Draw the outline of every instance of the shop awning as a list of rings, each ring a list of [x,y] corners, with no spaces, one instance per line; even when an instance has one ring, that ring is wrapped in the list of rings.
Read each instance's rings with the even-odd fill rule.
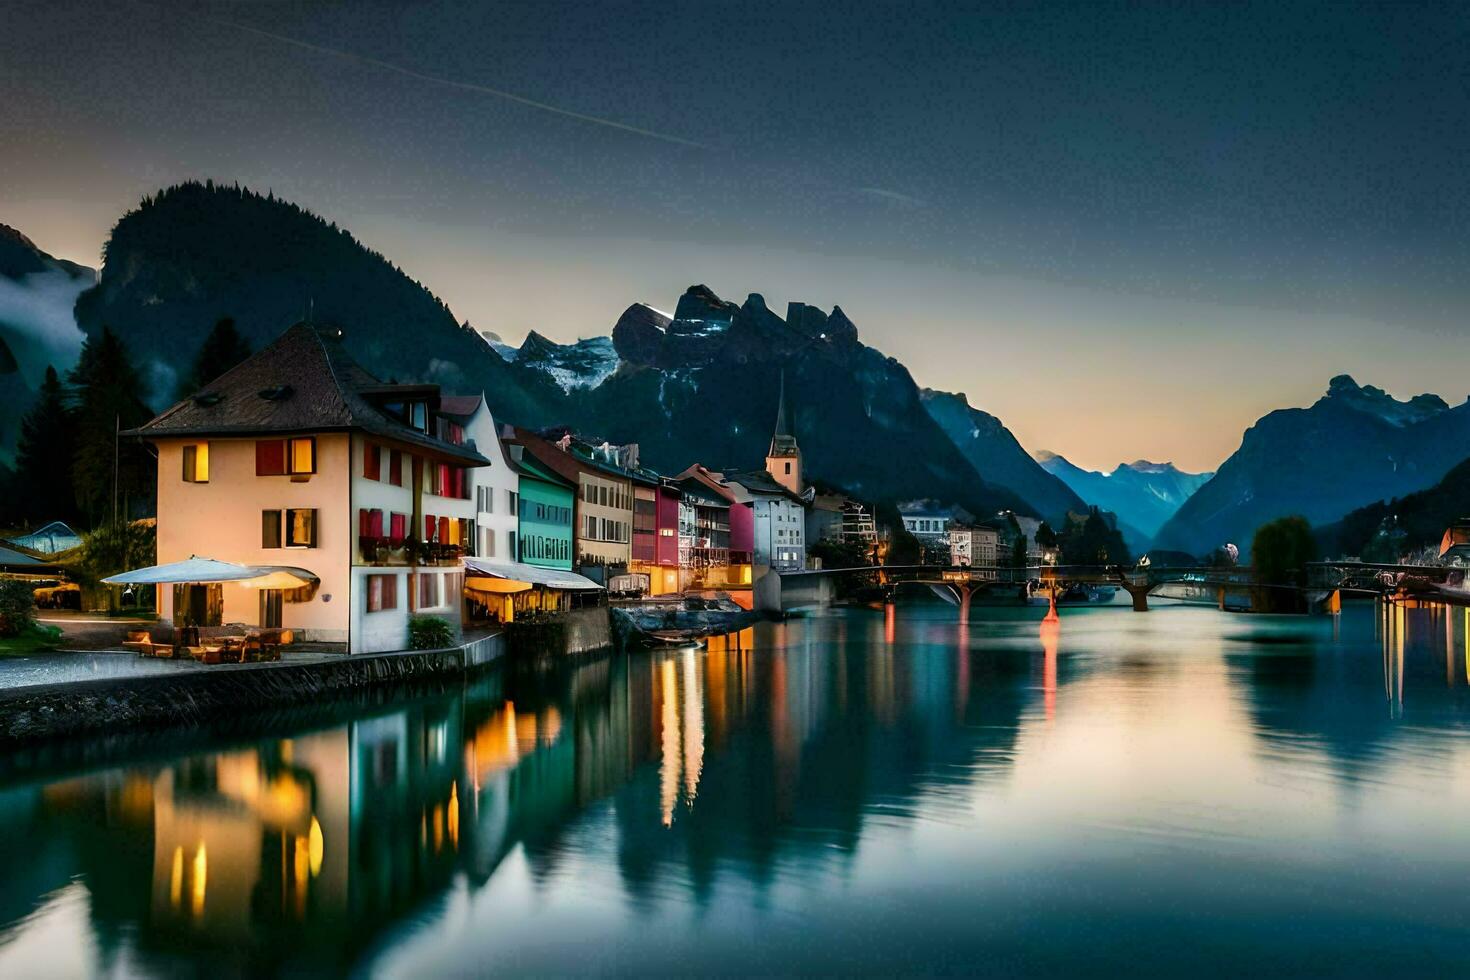
[[[571,591],[603,589],[601,585],[585,577],[569,571],[545,568],[524,563],[500,561],[478,558],[464,558],[464,565],[467,576],[478,576],[523,582],[530,584]]]

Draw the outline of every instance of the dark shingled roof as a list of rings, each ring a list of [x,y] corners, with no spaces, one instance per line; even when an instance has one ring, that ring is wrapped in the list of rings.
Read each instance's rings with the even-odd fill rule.
[[[724,482],[741,486],[749,492],[782,496],[799,503],[805,504],[800,495],[794,493],[774,479],[768,471],[725,471],[722,475]]]
[[[355,363],[335,336],[325,336],[313,325],[299,322],[261,350],[192,396],[174,405],[150,422],[127,434],[150,438],[201,436],[243,436],[273,434],[302,434],[329,431],[363,431],[473,465],[486,465],[490,461],[468,446],[457,446],[416,430],[387,416],[360,394],[369,390],[376,394],[393,390]],[[435,386],[413,385],[404,387],[438,394]]]

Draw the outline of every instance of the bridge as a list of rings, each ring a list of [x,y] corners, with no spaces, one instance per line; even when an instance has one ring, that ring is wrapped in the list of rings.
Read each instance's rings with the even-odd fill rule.
[[[867,575],[887,594],[902,584],[919,584],[950,592],[959,607],[961,620],[967,623],[973,597],[981,594],[1012,593],[1018,603],[1036,596],[1047,596],[1052,604],[1073,586],[1108,586],[1128,591],[1135,611],[1147,611],[1147,596],[1170,584],[1185,584],[1222,602],[1224,593],[1243,591],[1252,587],[1250,568],[1121,567],[1116,565],[1035,565],[1021,566],[880,566],[769,573],[755,584],[755,602],[758,609],[780,611],[802,605],[827,604],[835,599],[840,578]]]
[[[1054,608],[1056,600],[1074,586],[1112,586],[1128,592],[1135,612],[1148,610],[1148,596],[1172,588],[1176,597],[1204,600],[1226,607],[1229,596],[1244,598],[1259,588],[1282,589],[1305,594],[1310,605],[1337,610],[1344,594],[1470,606],[1465,568],[1335,561],[1311,562],[1303,568],[1305,586],[1257,584],[1252,567],[1123,567],[1114,565],[940,566],[933,565],[879,566],[770,573],[756,582],[754,600],[760,610],[781,611],[804,605],[827,605],[837,597],[837,584],[843,577],[866,576],[889,597],[900,584],[922,584],[951,595],[959,608],[961,622],[968,622],[972,599],[978,595],[1011,593],[1018,603],[1044,595]]]

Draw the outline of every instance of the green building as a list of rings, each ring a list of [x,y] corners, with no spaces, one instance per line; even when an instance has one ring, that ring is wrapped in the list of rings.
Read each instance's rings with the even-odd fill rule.
[[[518,547],[520,561],[526,564],[556,569],[571,570],[575,559],[573,525],[575,486],[542,465],[529,454],[523,454],[516,462],[519,473]]]

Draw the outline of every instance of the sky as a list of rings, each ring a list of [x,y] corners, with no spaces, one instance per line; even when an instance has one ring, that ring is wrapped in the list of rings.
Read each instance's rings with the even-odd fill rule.
[[[276,192],[344,226],[441,296],[459,316],[516,343],[532,328],[561,342],[606,333],[630,302],[671,309],[685,286],[703,282],[726,298],[843,306],[867,343],[904,362],[921,385],[966,393],[972,404],[1001,417],[1028,449],[1051,449],[1094,469],[1141,457],[1212,469],[1238,446],[1243,430],[1269,409],[1312,403],[1341,372],[1404,397],[1431,390],[1458,404],[1470,391],[1464,336],[1470,304],[1470,4],[907,4],[583,2],[9,2],[0,35],[0,217],[54,254],[95,265],[111,224],[144,195],[182,179],[207,177]]]

